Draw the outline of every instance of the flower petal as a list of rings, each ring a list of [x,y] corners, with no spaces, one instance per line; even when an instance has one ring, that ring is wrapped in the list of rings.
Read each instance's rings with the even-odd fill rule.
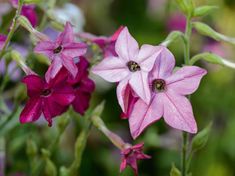
[[[160,55],[161,51],[165,48],[161,46],[155,46],[144,44],[146,45],[143,45],[140,49],[139,54],[137,58],[137,62],[139,63],[142,70],[147,71],[151,71],[157,58]]]
[[[150,75],[150,80],[156,79],[159,78],[164,79],[171,75],[175,65],[175,59],[172,53],[166,48],[162,46],[162,50],[160,54],[157,58],[155,63],[151,74]]]
[[[75,78],[78,72],[78,69],[75,63],[74,62],[73,58],[65,56],[66,55],[61,54],[62,59],[62,63],[64,67],[69,71],[67,72],[70,72],[74,78]]]
[[[82,115],[84,115],[85,111],[88,109],[91,96],[91,94],[89,93],[84,92],[80,91],[77,91],[76,93],[76,97],[73,102],[72,104],[75,111],[81,114]]]
[[[126,61],[133,60],[133,61],[137,58],[139,50],[139,47],[137,41],[133,38],[129,32],[127,27],[125,27],[121,32],[118,37],[115,46],[115,50],[119,57],[124,60]]]
[[[180,69],[175,73],[171,76],[166,79],[168,89],[170,89],[182,95],[187,95],[191,94],[196,91],[199,85],[202,78],[207,72],[206,70],[196,66],[184,66],[184,67]]]
[[[25,76],[22,80],[22,82],[26,84],[27,88],[27,93],[29,97],[37,96],[40,95],[41,90],[43,89],[44,83],[44,82],[39,76],[35,75],[27,75],[29,76]]]
[[[42,110],[41,106],[42,104],[41,100],[38,98],[30,98],[26,104],[23,110],[20,115],[20,123],[25,123],[32,122],[38,120],[41,114]]]
[[[51,41],[44,41],[37,43],[37,44],[35,48],[34,47],[34,52],[40,54],[44,54],[46,56],[51,60],[53,59],[53,55],[54,55],[53,51],[55,47],[55,44]]]
[[[51,96],[52,98],[53,96],[54,101],[61,105],[66,106],[70,104],[74,100],[75,96],[73,89],[71,87],[64,85],[63,87],[55,88]]]
[[[72,58],[78,57],[85,54],[87,50],[87,45],[83,43],[77,43],[71,42],[73,43],[68,43],[64,45],[63,46],[63,55],[65,55]]]
[[[126,104],[128,101],[128,97],[126,96],[127,94],[125,93],[130,92],[126,89],[129,87],[128,84],[128,79],[126,79],[118,83],[118,85],[116,91],[118,101],[121,108],[123,112],[126,112],[127,108],[126,107],[127,104]]]
[[[129,83],[131,87],[138,96],[144,101],[148,104],[149,103],[151,98],[150,89],[148,82],[148,73],[140,71],[136,71],[138,72],[133,73],[131,76]]]
[[[61,70],[62,66],[62,62],[60,58],[58,57],[60,56],[55,56],[55,57],[52,62],[45,75],[45,80],[46,78],[47,83],[49,83],[51,79],[55,78],[55,77],[60,70]]]
[[[68,22],[67,21],[63,32],[61,33],[60,34],[57,39],[56,42],[58,45],[63,45],[69,43],[74,42],[74,36],[73,29],[70,23]]]
[[[193,114],[192,107],[188,99],[185,97],[181,95],[178,95],[173,92],[168,90],[168,91],[164,93],[165,95],[163,99],[164,103],[164,114],[163,116],[166,123],[172,127],[177,129],[185,131],[191,133],[196,133],[197,131],[197,125]]]
[[[152,98],[152,99],[149,105],[146,104],[143,100],[139,99],[134,106],[134,107],[129,119],[129,124],[131,132],[132,137],[135,139],[144,131],[144,129],[153,123],[161,118],[163,114],[163,109],[162,94],[155,94]]]
[[[109,57],[111,58],[106,58],[103,60],[97,65],[92,68],[92,71],[93,73],[98,75],[104,79],[110,82],[118,82],[122,80],[127,77],[130,73],[125,63],[120,59],[116,57]]]

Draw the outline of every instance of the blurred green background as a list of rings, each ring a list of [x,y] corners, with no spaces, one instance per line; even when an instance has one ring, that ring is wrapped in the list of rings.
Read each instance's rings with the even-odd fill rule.
[[[235,71],[227,68],[210,64],[200,61],[199,65],[207,69],[208,73],[203,79],[200,87],[197,92],[192,95],[192,102],[195,116],[200,131],[212,121],[213,125],[207,145],[193,157],[191,169],[193,176],[235,176],[235,82]],[[98,35],[111,35],[121,25],[128,26],[131,33],[137,40],[141,44],[147,43],[156,45],[166,38],[167,34],[172,30],[177,29],[181,29],[184,24],[184,20],[174,0],[74,0],[73,3],[79,5],[85,16],[85,31]],[[180,169],[180,156],[181,132],[170,128],[161,120],[148,128],[136,141],[132,141],[129,132],[128,121],[119,119],[121,110],[117,102],[114,84],[106,84],[103,87],[103,82],[97,85],[97,91],[93,94],[92,104],[93,106],[102,100],[106,100],[106,106],[102,117],[109,128],[121,136],[127,141],[135,144],[142,141],[145,141],[145,153],[151,155],[152,159],[139,162],[139,172],[140,176],[168,176],[173,162]],[[38,147],[47,147],[57,132],[56,128],[48,128],[46,124],[38,126],[33,124],[19,125],[17,116],[14,123],[17,124],[5,134],[6,143],[7,169],[7,173],[19,172],[27,174],[29,165],[26,153],[26,140],[30,137],[37,142]],[[81,169],[80,176],[114,176],[118,175],[125,176],[129,176],[133,175],[132,171],[128,169],[119,175],[120,153],[97,129],[92,128],[84,154]],[[196,21],[201,21],[205,22],[220,32],[230,36],[235,36],[235,0],[195,0],[196,6],[203,5],[217,5],[219,8],[206,17],[193,19]],[[79,122],[73,120],[63,136],[60,144],[52,157],[57,166],[66,165],[70,164],[73,158],[73,149],[75,140],[80,131]],[[218,43],[208,38],[200,36],[195,30],[193,33],[191,49],[192,55],[205,51],[209,51],[214,52],[235,62],[235,53],[234,47],[224,43]],[[170,45],[170,50],[174,53],[178,67],[183,63],[183,46],[182,41],[178,40]]]

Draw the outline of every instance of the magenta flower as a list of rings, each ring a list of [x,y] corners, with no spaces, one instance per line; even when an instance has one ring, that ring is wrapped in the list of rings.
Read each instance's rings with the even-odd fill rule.
[[[30,22],[34,28],[37,25],[38,21],[37,13],[36,13],[35,9],[35,5],[23,5],[21,13],[21,15],[25,16]],[[10,0],[11,3],[14,8],[18,8],[18,0]]]
[[[48,41],[42,41],[37,44],[34,51],[37,53],[46,55],[51,61],[52,63],[49,68],[46,74],[46,80],[48,83],[50,79],[53,79],[63,66],[74,76],[72,77],[76,77],[78,71],[77,67],[74,62],[74,58],[78,57],[85,54],[87,49],[87,47],[85,44],[76,42],[74,41],[74,37],[73,30],[71,24],[67,21],[64,31],[57,37],[56,41],[52,41],[48,39]]]
[[[60,115],[67,110],[68,106],[72,103],[75,97],[74,92],[72,87],[66,83],[66,81],[67,75],[62,74],[62,71],[61,74],[59,74],[53,79],[48,83],[43,79],[36,75],[29,75],[24,78],[22,82],[26,84],[27,88],[27,93],[29,97],[29,99],[20,115],[20,122],[23,123],[33,122],[39,119],[40,116],[43,112],[44,118],[48,121],[48,125],[51,126],[52,124],[52,118],[56,116]]]
[[[3,47],[6,40],[6,36],[1,34],[0,35],[0,49],[1,51]]]
[[[153,70],[150,75],[149,82],[152,92],[152,96],[151,101],[148,105],[140,99],[137,101],[129,118],[129,122],[131,133],[133,138],[137,138],[143,131],[147,126],[158,120],[163,116],[164,119],[167,124],[174,128],[192,133],[197,133],[197,125],[195,121],[191,105],[189,101],[185,96],[191,94],[196,91],[200,83],[201,78],[207,73],[207,71],[198,67],[194,66],[184,66],[173,74],[173,69],[175,65],[175,61],[174,57],[169,50],[165,48],[161,55],[157,59]]]
[[[110,82],[119,82],[119,87],[117,92],[119,103],[123,111],[125,112],[123,92],[122,88],[125,88],[128,83],[135,93],[143,100],[148,104],[151,98],[150,93],[150,89],[148,85],[148,76],[150,71],[151,71],[155,61],[157,57],[161,53],[162,47],[160,46],[143,45],[140,49],[137,42],[130,34],[126,26],[120,34],[116,42],[115,46],[115,50],[118,56],[119,57],[107,57],[97,65],[93,67],[93,73],[97,74],[106,80]]]
[[[146,155],[142,152],[143,150],[144,143],[140,143],[140,144],[135,145],[125,149],[121,152],[122,157],[122,161],[120,167],[120,172],[122,172],[128,165],[133,169],[136,176],[138,175],[138,171],[137,160],[150,159],[151,157],[147,155]]]
[[[113,35],[109,37],[103,36],[96,36],[92,34],[88,33],[79,33],[78,36],[84,39],[89,40],[93,43],[97,44],[102,50],[104,57],[118,56],[117,55],[115,51],[115,44],[118,37],[120,33],[123,29],[125,27],[121,26]]]
[[[186,19],[184,15],[180,13],[172,13],[167,22],[167,27],[169,31],[178,30],[182,32],[184,32],[184,31],[186,27]]]
[[[88,71],[89,64],[87,60],[85,58],[81,57],[80,56],[78,63],[76,64],[78,69],[78,72],[75,78],[74,78],[70,76],[68,79],[68,84],[69,84],[73,87],[75,94],[75,98],[72,103],[74,110],[82,115],[84,115],[85,111],[87,110],[89,106],[89,102],[91,98],[91,94],[94,90],[95,89],[95,85],[93,81],[88,77],[89,72]]]

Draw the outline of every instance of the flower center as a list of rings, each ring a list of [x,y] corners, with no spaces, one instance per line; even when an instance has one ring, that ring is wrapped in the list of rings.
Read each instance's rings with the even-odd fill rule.
[[[63,49],[61,45],[59,46],[53,50],[53,53],[56,54],[60,53],[62,49]]]
[[[72,86],[74,89],[79,89],[81,85],[80,86],[80,82],[77,83]]]
[[[44,89],[41,93],[41,95],[46,97],[47,96],[51,94],[51,90],[49,89]]]
[[[153,85],[152,89],[154,90],[152,91],[161,92],[166,90],[166,82],[162,79],[155,79],[152,84]]]
[[[139,64],[133,61],[129,61],[127,64],[127,66],[131,72],[134,72],[142,70],[141,69],[139,65],[137,65]]]

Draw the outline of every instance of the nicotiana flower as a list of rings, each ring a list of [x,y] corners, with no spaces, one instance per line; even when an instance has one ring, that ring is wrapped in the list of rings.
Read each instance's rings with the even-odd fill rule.
[[[6,36],[1,34],[0,35],[0,51],[1,51],[3,47],[6,40]]]
[[[175,13],[171,14],[167,22],[167,29],[170,31],[178,30],[182,32],[184,32],[186,25],[186,19],[184,15],[180,13]]]
[[[115,50],[115,44],[118,37],[120,33],[123,29],[125,27],[121,26],[113,35],[109,37],[103,36],[96,36],[92,34],[88,33],[78,33],[78,36],[86,40],[88,40],[92,42],[93,43],[97,44],[102,50],[104,57],[118,56]]]
[[[23,5],[21,13],[21,15],[25,16],[30,22],[34,28],[37,24],[38,20],[37,14],[35,10],[35,5]],[[18,8],[18,0],[10,0],[11,3],[14,8]]]
[[[164,119],[167,124],[174,128],[192,133],[197,133],[197,125],[195,121],[191,105],[189,101],[185,96],[191,94],[196,91],[200,83],[201,78],[208,72],[201,68],[194,66],[184,66],[174,73],[173,74],[173,69],[175,65],[175,61],[174,57],[170,51],[165,48],[161,54],[157,59],[154,67],[150,75],[149,81],[149,85],[151,89],[152,93],[151,103],[147,104],[140,99],[135,104],[131,114],[129,118],[129,123],[132,136],[134,138],[138,137],[143,131],[147,126],[158,120],[163,116]]]
[[[122,172],[128,165],[133,169],[136,176],[138,175],[138,171],[137,160],[150,159],[151,157],[143,153],[143,149],[144,143],[142,143],[132,146],[129,147],[125,149],[121,152],[122,157],[122,161],[120,167],[120,172]]]
[[[73,88],[69,85],[66,83],[67,75],[64,74],[60,73],[55,78],[50,80],[48,84],[43,78],[42,78],[36,75],[29,75],[25,77],[22,81],[22,82],[26,84],[27,88],[27,93],[29,97],[29,99],[20,115],[20,121],[21,123],[25,123],[32,122],[38,120],[42,113],[47,121],[48,121],[48,125],[51,126],[52,124],[52,118],[56,116],[60,115],[67,110],[68,106],[72,103],[75,97]]]
[[[74,90],[75,96],[75,98],[72,103],[74,110],[82,115],[84,115],[85,111],[87,110],[89,106],[89,102],[91,97],[91,93],[94,91],[95,87],[95,85],[93,81],[88,77],[89,73],[88,70],[89,64],[87,60],[83,57],[80,57],[76,65],[78,69],[78,72],[75,78],[74,78],[71,76],[68,77],[68,84],[72,86]]]
[[[136,94],[138,96],[147,103],[149,103],[151,98],[150,93],[150,89],[148,83],[148,77],[149,73],[152,69],[155,61],[158,55],[160,55],[161,51],[163,47],[159,46],[143,45],[140,50],[137,42],[130,34],[126,26],[121,32],[117,39],[115,46],[115,50],[118,56],[116,57],[108,57],[103,60],[97,65],[93,67],[92,71],[106,80],[110,82],[119,82],[117,90],[117,94],[120,106],[125,113],[124,103],[124,99],[123,88],[124,90],[128,83]]]
[[[86,44],[82,43],[75,42],[75,38],[73,32],[72,25],[68,22],[67,21],[64,31],[57,37],[56,41],[51,41],[49,38],[48,41],[42,41],[38,43],[34,50],[37,53],[46,55],[50,59],[52,63],[49,68],[46,74],[46,80],[48,83],[50,79],[54,78],[59,71],[60,71],[63,66],[74,76],[72,77],[76,77],[78,70],[74,62],[74,58],[78,57],[85,54],[87,49],[87,48]]]

